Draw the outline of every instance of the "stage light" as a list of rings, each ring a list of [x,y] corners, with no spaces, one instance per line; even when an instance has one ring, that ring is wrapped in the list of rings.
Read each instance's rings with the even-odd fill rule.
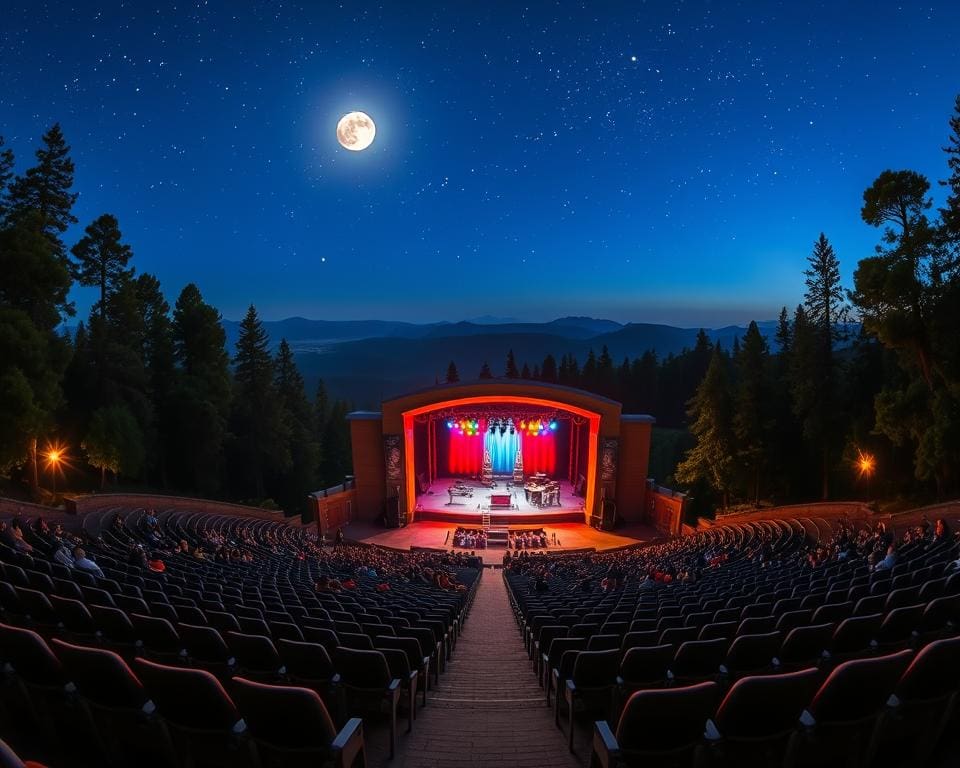
[[[557,423],[556,421],[552,421],[550,424],[550,429],[552,430],[556,430],[557,428]]]
[[[521,420],[519,424],[520,429],[522,430],[526,428],[526,422],[525,420]]]

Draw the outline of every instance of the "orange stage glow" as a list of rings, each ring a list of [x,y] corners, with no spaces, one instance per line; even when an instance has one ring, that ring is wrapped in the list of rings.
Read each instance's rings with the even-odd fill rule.
[[[403,412],[406,498],[408,519],[412,522],[416,503],[414,440],[414,421],[415,417],[439,410],[449,409],[460,406],[470,406],[486,404],[514,404],[540,406],[545,408],[561,410],[586,418],[589,422],[588,466],[585,511],[587,516],[591,515],[594,506],[598,452],[598,442],[600,423],[600,414],[566,403],[540,398],[521,396],[499,395],[501,396],[479,396],[458,398],[430,404]]]

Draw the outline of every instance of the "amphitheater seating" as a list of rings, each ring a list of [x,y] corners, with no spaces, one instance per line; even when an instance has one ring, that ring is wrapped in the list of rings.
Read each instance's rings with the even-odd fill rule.
[[[363,699],[373,686],[394,705],[388,724],[391,755],[396,747],[395,712],[403,710],[412,729],[418,698],[426,705],[431,670],[436,681],[454,647],[480,573],[462,558],[391,554],[373,548],[345,547],[336,555],[318,550],[299,530],[278,522],[182,512],[160,512],[159,528],[167,542],[209,546],[207,558],[169,553],[162,575],[136,565],[130,548],[147,540],[142,511],[127,512],[126,526],[114,526],[106,514],[101,526],[83,524],[91,538],[84,546],[103,570],[103,578],[45,561],[42,540],[31,557],[0,547],[0,736],[56,765],[128,766],[316,764],[319,759],[346,766],[364,760],[366,727],[350,713],[368,714]],[[468,589],[450,593],[407,575],[413,569],[440,566]],[[213,557],[210,543],[230,541],[249,553],[247,559]],[[314,586],[320,573],[354,586],[334,592],[316,592]],[[379,660],[377,685],[369,660],[358,668],[350,653],[371,654]],[[381,727],[376,717],[367,723],[375,734]],[[309,739],[296,731],[309,726]],[[286,719],[275,713],[297,710]],[[390,591],[376,589],[385,580]]]
[[[620,638],[616,702],[609,716],[594,727],[594,759],[602,765],[687,765],[705,755],[723,765],[867,765],[864,757],[876,753],[884,731],[912,745],[922,741],[921,750],[883,748],[882,756],[900,755],[891,765],[913,765],[917,754],[929,757],[946,732],[960,689],[960,644],[960,581],[947,568],[960,552],[957,542],[911,541],[900,546],[900,560],[893,572],[873,571],[861,557],[810,565],[805,554],[823,545],[826,522],[807,526],[798,521],[772,520],[717,527],[668,545],[586,557],[538,553],[508,567],[504,575],[519,627],[532,657],[539,656],[539,676],[548,703],[555,691],[555,722],[566,713],[565,735],[571,745],[580,707],[568,707],[566,697],[579,659],[613,635]],[[674,740],[648,711],[639,702],[704,685],[715,686],[718,696],[686,725],[670,724],[686,734]],[[699,578],[687,584],[660,572],[662,566],[698,562]],[[615,590],[604,590],[601,581],[613,562],[628,576]],[[538,568],[551,571],[548,590],[532,588]],[[940,664],[949,678],[936,686],[924,674]],[[919,681],[903,687],[910,697],[909,705],[897,697],[901,679]],[[926,653],[931,656],[907,676],[906,668]],[[821,538],[811,542],[811,529]]]

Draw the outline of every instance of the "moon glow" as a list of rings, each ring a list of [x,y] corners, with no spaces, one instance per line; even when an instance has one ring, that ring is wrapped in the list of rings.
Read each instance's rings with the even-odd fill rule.
[[[338,142],[346,149],[352,151],[362,151],[371,145],[375,137],[376,127],[372,118],[364,112],[354,111],[343,116],[338,122],[336,132]]]

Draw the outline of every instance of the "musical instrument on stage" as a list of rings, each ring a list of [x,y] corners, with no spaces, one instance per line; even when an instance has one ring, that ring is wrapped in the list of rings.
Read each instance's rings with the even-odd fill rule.
[[[559,506],[560,482],[551,480],[547,475],[541,473],[532,476],[523,486],[527,502],[536,507]]]
[[[448,505],[451,505],[455,503],[464,503],[462,502],[454,502],[454,498],[472,498],[473,494],[473,488],[469,487],[463,481],[459,480],[447,488],[449,499]]]

